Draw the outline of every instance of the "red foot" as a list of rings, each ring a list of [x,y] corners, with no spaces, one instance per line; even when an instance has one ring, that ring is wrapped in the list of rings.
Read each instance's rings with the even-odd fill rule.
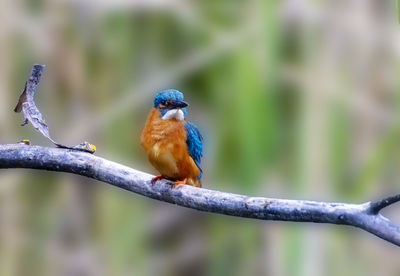
[[[151,181],[152,184],[154,185],[157,180],[163,179],[163,176],[162,175],[158,175],[158,176],[153,177]]]

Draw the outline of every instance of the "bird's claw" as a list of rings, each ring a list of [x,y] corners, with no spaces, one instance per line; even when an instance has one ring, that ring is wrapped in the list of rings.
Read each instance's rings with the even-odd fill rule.
[[[187,178],[182,179],[184,180],[179,180],[171,182],[169,183],[172,183],[172,187],[174,188],[178,186],[179,185],[188,183],[187,182]],[[153,186],[156,182],[157,181],[164,178],[162,175],[159,175],[154,177],[151,179],[151,183]]]
[[[154,185],[157,180],[163,179],[163,176],[161,175],[160,175],[153,177],[151,180],[151,184]]]
[[[174,182],[173,188],[177,187],[179,185],[183,184],[187,184],[187,178],[185,178],[182,180],[174,181],[173,184]]]

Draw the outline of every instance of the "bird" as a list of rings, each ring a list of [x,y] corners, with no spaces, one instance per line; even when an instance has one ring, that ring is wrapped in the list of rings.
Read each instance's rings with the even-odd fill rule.
[[[160,179],[166,179],[174,182],[174,187],[180,184],[184,184],[201,187],[202,170],[201,166],[201,162],[203,146],[202,142],[203,138],[200,132],[196,126],[185,119],[187,113],[186,108],[190,105],[184,99],[184,95],[180,91],[173,89],[167,89],[159,93],[155,96],[153,106],[149,113],[143,130],[141,136],[141,144],[146,152],[151,165],[161,174],[151,179],[153,184]]]

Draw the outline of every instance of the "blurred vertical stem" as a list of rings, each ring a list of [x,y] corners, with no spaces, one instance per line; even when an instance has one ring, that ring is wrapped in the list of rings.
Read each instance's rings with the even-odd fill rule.
[[[399,25],[400,23],[400,0],[397,0],[397,6],[398,20]]]
[[[106,271],[106,275],[122,275],[128,272],[135,275],[147,275],[147,264],[146,260],[151,259],[148,255],[148,247],[146,242],[143,238],[146,234],[146,226],[148,225],[146,217],[149,212],[147,202],[141,198],[132,201],[132,198],[119,191],[111,191],[109,187],[101,187],[97,197],[97,227],[95,227],[95,235],[98,240],[97,242],[106,248],[107,264],[108,271]]]
[[[325,96],[326,91],[320,91],[318,85],[318,81],[313,79],[313,74],[321,69],[319,58],[325,54],[322,50],[315,35],[315,27],[306,21],[300,19],[296,23],[295,32],[299,33],[297,44],[299,48],[296,52],[298,52],[298,60],[301,65],[302,79],[301,86],[297,88],[300,95],[298,105],[299,114],[295,120],[297,120],[296,147],[295,157],[296,161],[294,179],[290,182],[295,184],[290,187],[292,194],[300,195],[321,189],[320,185],[324,185],[324,179],[320,179],[320,176],[324,176],[325,165],[318,160],[323,160],[324,149],[324,130],[323,128]],[[310,241],[310,236],[305,234],[303,228],[293,227],[287,230],[288,237],[285,240],[285,256],[292,265],[286,270],[286,275],[307,275],[308,268],[306,264],[312,263],[310,253],[312,251],[319,250],[319,245]],[[302,252],[302,254],[293,254],[293,252]],[[319,266],[315,266],[316,272]]]
[[[336,189],[338,193],[342,196],[348,195],[348,190],[350,186],[350,170],[349,172],[350,158],[349,154],[350,146],[350,138],[349,136],[351,131],[349,123],[348,111],[342,97],[335,102],[334,102],[332,107],[329,111],[328,126],[328,132],[329,143],[328,147],[329,151],[330,171],[330,176],[333,189]]]
[[[219,157],[222,170],[219,171],[221,178],[240,185],[239,190],[263,189],[265,182],[260,179],[261,173],[265,174],[268,161],[272,160],[277,151],[277,130],[279,126],[275,108],[276,92],[276,78],[279,66],[279,43],[277,1],[261,1],[255,0],[245,15],[261,23],[256,26],[257,35],[238,49],[218,65],[214,66],[207,79],[211,97],[210,103],[215,104],[216,113],[215,117],[219,135],[218,140]],[[257,260],[260,248],[255,238],[259,233],[260,229],[254,224],[248,224],[235,227],[236,221],[230,219],[228,224],[218,221],[212,223],[222,235],[212,235],[212,260],[211,275],[242,275],[252,260]],[[249,274],[253,274],[252,271],[245,271]]]

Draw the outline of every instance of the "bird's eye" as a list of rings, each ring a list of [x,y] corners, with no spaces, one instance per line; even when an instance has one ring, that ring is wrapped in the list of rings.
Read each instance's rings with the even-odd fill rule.
[[[166,100],[163,100],[162,99],[161,104],[165,106],[166,104]]]

